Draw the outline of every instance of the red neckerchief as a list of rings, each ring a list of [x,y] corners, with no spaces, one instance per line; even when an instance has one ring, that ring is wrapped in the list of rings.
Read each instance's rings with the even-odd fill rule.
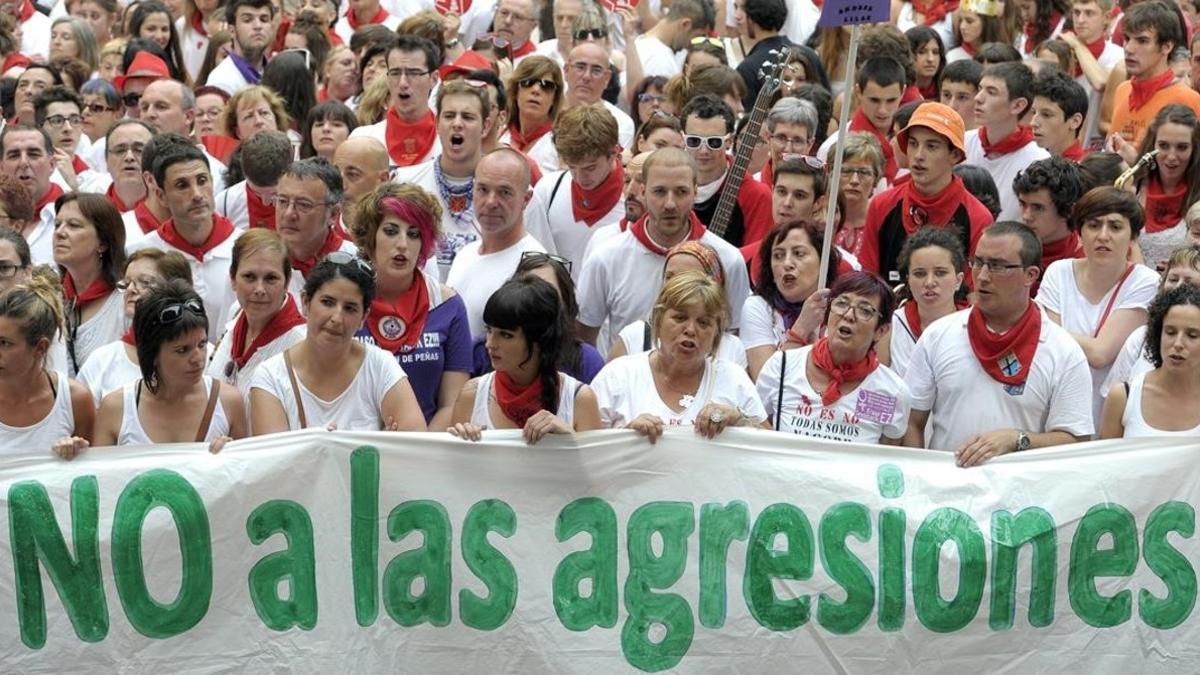
[[[435,5],[437,11],[443,15],[450,13],[456,14],[460,16],[466,12],[471,6],[471,0],[436,0]]]
[[[423,333],[430,309],[430,298],[426,279],[418,269],[408,290],[396,297],[395,302],[391,302],[381,297],[376,297],[371,304],[366,320],[366,324],[377,345],[394,354],[406,352],[416,347]]]
[[[142,200],[133,209],[135,220],[144,234],[148,234],[161,228],[164,222],[159,220],[149,209],[146,205],[146,200]]]
[[[338,251],[345,240],[337,228],[330,227],[327,232],[327,235],[321,247],[314,256],[303,260],[299,260],[293,257],[291,260],[291,265],[293,269],[299,271],[305,278],[309,275],[314,267],[328,254]]]
[[[1174,72],[1169,68],[1158,76],[1147,79],[1134,78],[1130,80],[1132,88],[1129,99],[1129,108],[1131,112],[1136,111],[1147,103],[1157,92],[1170,86],[1174,83]]]
[[[761,171],[761,182],[768,187],[773,187],[773,161],[769,156]]]
[[[874,348],[869,349],[865,357],[856,362],[840,364],[835,363],[826,337],[821,337],[814,345],[811,351],[813,365],[827,375],[831,379],[821,394],[822,404],[827,407],[835,403],[842,397],[841,385],[847,381],[861,381],[870,375],[879,365]]]
[[[134,329],[131,325],[128,330],[122,335],[121,341],[131,346],[136,346],[136,338]]]
[[[553,121],[550,121],[545,124],[532,130],[528,136],[522,135],[519,126],[516,122],[512,123],[509,128],[510,138],[510,145],[515,149],[524,153],[527,149],[531,147],[543,136],[553,130]]]
[[[902,307],[910,330],[914,339],[919,339],[923,332],[922,322],[919,313],[919,308],[916,300],[908,300]],[[957,310],[965,309],[968,305],[964,302],[955,301],[955,306]]]
[[[1077,138],[1074,143],[1062,152],[1062,158],[1075,162],[1078,162],[1084,158],[1087,154],[1080,141]]]
[[[193,11],[190,17],[189,22],[192,29],[201,36],[209,37],[204,21],[204,18],[200,11]]]
[[[929,101],[939,101],[939,88],[937,80],[932,80],[928,86],[919,88],[919,91],[924,100]]]
[[[1185,200],[1187,195],[1188,185],[1187,181],[1180,181],[1178,188],[1172,193],[1165,193],[1156,175],[1152,175],[1149,180],[1144,194],[1144,208],[1146,219],[1145,233],[1154,233],[1163,231],[1176,226],[1184,216],[1186,208]]]
[[[1051,243],[1043,243],[1042,270],[1046,269],[1050,264],[1059,260],[1078,258],[1082,256],[1081,241],[1078,233],[1071,231],[1067,237]]]
[[[986,127],[980,127],[978,136],[982,144],[985,156],[990,157],[1008,154],[1022,148],[1035,139],[1031,127],[1024,125],[1018,125],[1017,130],[993,144],[988,139]]]
[[[1031,54],[1038,43],[1035,40],[1035,34],[1037,27],[1035,22],[1029,22],[1024,25],[1023,32],[1026,38],[1024,46],[1024,50],[1026,54]],[[1063,18],[1061,12],[1053,12],[1050,17],[1049,21],[1049,25],[1056,28]]]
[[[64,194],[63,189],[58,184],[51,183],[42,198],[35,203],[33,212],[35,217],[39,217],[43,208],[49,204],[53,204],[58,198]]]
[[[1103,33],[1097,40],[1091,43],[1086,43],[1086,47],[1094,58],[1098,60],[1104,51],[1108,41]],[[1077,64],[1075,67],[1074,77],[1078,78],[1084,74],[1081,66]]]
[[[169,218],[157,231],[164,242],[183,253],[189,255],[203,263],[206,254],[218,246],[234,234],[235,229],[231,222],[219,214],[212,214],[212,229],[206,241],[199,246],[195,246],[183,238],[176,230],[174,220]]]
[[[988,329],[982,311],[977,306],[970,311],[967,326],[967,332],[970,345],[982,368],[993,379],[1005,385],[1022,386],[1028,377],[1037,348],[1042,320],[1041,313],[1035,303],[1030,301],[1025,313],[1012,328],[1003,334],[997,334]]]
[[[342,39],[331,26],[327,31],[327,36],[330,42],[331,47],[335,46],[339,46],[345,43]]]
[[[590,189],[585,189],[573,180],[571,186],[572,212],[574,219],[585,223],[590,227],[600,220],[604,215],[608,214],[621,199],[624,187],[624,168],[620,161],[614,159],[614,166],[607,178],[597,187]]]
[[[19,17],[19,22],[23,23],[29,20],[33,16],[35,9],[31,0],[24,0]]]
[[[324,102],[329,100],[329,95],[326,87],[322,86],[317,92],[317,98],[316,96],[318,102]]]
[[[200,140],[209,154],[224,163],[228,164],[233,151],[238,147],[240,142],[236,139],[222,135],[203,135]]]
[[[245,188],[249,222],[249,228],[264,228],[272,230],[276,230],[276,210],[274,204],[263,201],[262,197],[247,184]]]
[[[947,14],[957,10],[960,3],[956,0],[949,0],[941,2],[933,0],[927,4],[918,0],[913,0],[912,5],[915,13],[923,14],[924,18],[924,26],[931,26],[943,20]]]
[[[918,102],[924,100],[924,98],[919,88],[914,84],[908,84],[904,90],[899,104],[902,105],[912,102]]]
[[[232,332],[231,357],[239,370],[243,368],[256,352],[295,327],[306,324],[305,317],[298,311],[293,295],[287,293],[282,308],[271,318],[263,329],[250,344],[246,344],[248,328],[248,320],[244,312],[240,313],[235,322]]]
[[[131,207],[123,202],[116,190],[115,183],[111,184],[106,192],[106,196],[122,214],[123,214],[143,203],[144,199],[137,202]]]
[[[910,181],[900,184],[904,194],[901,199],[901,213],[902,223],[906,232],[911,234],[921,227],[927,226],[944,227],[949,225],[954,214],[969,194],[961,178],[955,174],[948,186],[935,196],[925,195],[918,191],[914,183]]]
[[[536,51],[536,46],[531,40],[527,40],[523,46],[519,48],[514,48],[512,55],[513,59],[520,58],[532,54]]]
[[[418,122],[409,124],[403,121],[393,106],[388,108],[385,125],[385,134],[389,156],[399,166],[410,166],[416,164],[430,152],[436,138],[436,120],[432,111],[428,111]]]
[[[890,140],[886,135],[878,131],[860,107],[856,112],[849,125],[849,131],[853,132],[860,131],[873,134],[879,142],[885,158],[885,175],[890,183],[894,178],[899,169]]]
[[[974,57],[977,51],[976,47],[969,44],[969,43],[964,42],[959,45],[969,57]]]
[[[820,9],[823,5],[824,0],[813,0],[813,5]]]
[[[650,239],[646,232],[646,227],[648,220],[648,213],[631,225],[630,231],[636,240],[642,244],[646,249],[660,256],[665,256],[668,249],[661,247]],[[706,230],[703,224],[692,211],[690,217],[692,226],[686,240],[696,240],[702,237]]]
[[[5,57],[2,65],[0,65],[0,73],[7,72],[13,68],[19,67],[23,68],[32,64],[32,60],[27,56],[16,51],[14,51]]]
[[[365,22],[361,23],[357,20],[353,9],[349,10],[345,16],[352,31],[357,30],[360,26],[365,25],[382,24],[390,15],[381,5],[377,12],[373,15],[371,19]]]
[[[72,167],[77,176],[86,171],[91,170],[91,167],[82,159],[77,155],[73,155],[72,160]]]
[[[75,307],[81,308],[94,301],[106,298],[114,290],[114,286],[101,276],[96,279],[81,293],[77,291],[74,280],[69,272],[65,272],[62,279],[64,296],[69,305],[73,303]]]
[[[518,428],[523,428],[529,418],[542,409],[542,377],[537,377],[528,385],[523,386],[516,384],[506,372],[497,370],[494,377],[496,398],[497,403],[504,415],[516,424]]]

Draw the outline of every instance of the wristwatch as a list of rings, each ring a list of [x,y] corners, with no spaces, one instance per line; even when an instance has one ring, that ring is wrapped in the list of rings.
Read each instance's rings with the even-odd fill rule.
[[[1020,452],[1028,450],[1031,448],[1031,440],[1029,434],[1022,430],[1018,430],[1018,433],[1015,451]]]

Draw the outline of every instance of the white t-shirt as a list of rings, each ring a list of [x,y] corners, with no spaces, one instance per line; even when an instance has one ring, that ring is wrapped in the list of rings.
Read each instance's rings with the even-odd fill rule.
[[[53,255],[53,233],[56,214],[55,204],[53,200],[42,207],[38,215],[38,222],[30,232],[25,236],[30,249],[32,264],[36,266],[43,264],[57,267]]]
[[[552,133],[545,133],[534,144],[524,150],[524,154],[534,161],[539,167],[543,175],[562,169],[562,165],[555,146],[554,147]],[[500,145],[512,145],[511,133],[507,130],[500,136],[498,141]]]
[[[784,323],[784,317],[778,312],[762,297],[756,294],[752,294],[744,301],[740,325],[739,335],[746,349],[751,349],[763,346],[778,346],[783,340],[788,328]]]
[[[247,230],[250,226],[250,219],[247,201],[247,193],[248,187],[244,180],[227,188],[216,195],[214,201],[215,211],[227,218],[238,230]],[[276,223],[271,223],[272,229]]]
[[[334,24],[334,31],[342,40],[344,44],[349,45],[354,32],[344,12]],[[381,5],[385,10],[389,12],[388,16],[380,24],[395,32],[401,22],[410,14],[404,14],[400,15],[392,13],[392,8],[387,6],[394,3],[386,2],[382,2]],[[467,45],[468,48],[472,45]]]
[[[307,332],[307,327],[303,325],[294,326],[283,334],[261,347],[252,355],[243,368],[238,369],[231,353],[232,345],[232,328],[236,319],[236,315],[230,322],[225,333],[217,344],[206,371],[207,375],[229,384],[237,386],[248,402],[250,385],[254,373],[261,364],[303,340]]]
[[[53,20],[49,17],[35,10],[28,19],[20,23],[20,28],[22,36],[20,53],[40,61],[47,61],[49,56],[50,37]]]
[[[608,320],[612,333],[649,315],[660,289],[665,258],[651,251],[639,242],[629,230],[603,241],[592,247],[585,257],[577,290],[577,296],[580,308],[579,320],[584,326],[603,327]],[[744,260],[739,250],[724,240],[706,231],[699,241],[710,246],[717,252],[724,270],[726,297],[732,314],[730,325],[739,325],[742,307],[749,292],[749,281]],[[602,330],[596,346],[604,354],[609,350],[613,336]]]
[[[959,46],[948,51],[946,57],[947,63],[949,63],[960,60],[968,60],[973,58],[971,54],[966,51],[963,47]]]
[[[680,74],[681,69],[675,53],[671,48],[655,36],[648,34],[644,34],[637,37],[635,41],[638,55],[641,62],[643,77],[660,76],[668,78]]]
[[[788,3],[788,17],[781,31],[793,44],[800,45],[805,44],[816,29],[821,13],[821,8],[816,6],[811,0],[795,0]],[[734,4],[730,3],[727,8],[732,8]],[[737,67],[731,61],[730,67]],[[726,21],[730,25],[735,25],[731,22]]]
[[[947,49],[957,44],[953,28],[953,13],[948,11],[942,20],[930,26],[941,38],[943,44]],[[925,22],[917,23],[915,10],[912,3],[907,1],[902,3],[896,22],[897,26],[901,32],[906,32],[910,29],[919,25],[924,26]]]
[[[211,340],[220,335],[230,316],[230,310],[236,300],[229,275],[234,243],[240,233],[236,228],[227,238],[205,253],[203,260],[199,260],[189,253],[179,251],[187,261],[191,270],[194,290],[203,300],[209,323],[209,336]],[[149,248],[155,248],[165,251],[178,250],[163,239],[160,231],[156,230],[149,233],[127,248],[128,253]]]
[[[1119,289],[1115,286],[1094,306],[1084,298],[1078,286],[1074,272],[1076,260],[1071,259],[1054,261],[1047,267],[1035,301],[1042,307],[1059,315],[1061,325],[1067,332],[1075,335],[1094,336],[1100,328],[1101,319],[1107,306],[1112,301],[1112,313],[1124,309],[1146,309],[1156,294],[1159,281],[1158,275],[1145,266],[1135,265]],[[1104,395],[1108,392],[1100,388],[1106,380],[1110,367],[1092,368],[1092,381],[1095,388],[1092,397],[1094,419],[1098,420],[1102,410]]]
[[[618,107],[602,99],[601,102],[616,119],[618,126],[618,140],[623,148],[630,148],[634,147],[634,139],[636,132],[632,118]]]
[[[105,299],[99,310],[91,317],[79,325],[74,334],[73,344],[69,346],[68,353],[73,346],[74,363],[69,370],[74,371],[76,366],[82,368],[94,351],[114,340],[119,340],[126,330],[126,322],[124,312],[124,298],[121,292],[113,291]],[[66,331],[71,332],[69,326]]]
[[[484,308],[488,300],[514,273],[523,253],[527,251],[545,251],[535,238],[527,234],[521,240],[506,249],[488,254],[480,254],[482,240],[477,240],[466,245],[457,253],[445,283],[461,296],[466,306],[472,336],[477,339],[484,335],[486,329],[483,319]]]
[[[648,351],[647,347],[648,321],[637,321],[627,326],[619,332],[618,337],[623,344],[627,355]],[[727,331],[721,338],[716,358],[732,362],[745,370],[748,366],[748,362],[745,348],[740,338],[733,333]],[[658,342],[654,340],[650,348],[657,348]]]
[[[32,453],[43,454],[49,452],[56,441],[74,435],[75,429],[74,415],[70,392],[70,381],[64,373],[50,370],[49,375],[54,379],[55,398],[50,410],[44,418],[31,425],[23,427],[15,427],[0,422],[0,455],[14,455]],[[35,377],[46,377],[40,373]]]
[[[1050,156],[1048,152],[1031,140],[1024,146],[1010,153],[990,158],[985,156],[982,143],[979,137],[980,129],[974,129],[966,132],[965,137],[966,163],[980,167],[992,175],[1000,196],[1001,211],[995,220],[1000,221],[1007,220],[1020,221],[1020,207],[1018,199],[1013,189],[1013,182],[1018,173],[1025,169],[1032,163]]]
[[[890,367],[894,372],[902,378],[906,375],[912,352],[916,343],[915,333],[909,323],[904,311],[898,310],[893,313],[891,325],[889,350],[891,362]],[[941,321],[945,316],[935,321]]]
[[[658,395],[649,361],[650,351],[621,357],[609,363],[596,375],[591,384],[599,404],[602,426],[606,428],[622,428],[641,414],[650,414],[660,417],[666,426],[678,426],[691,425],[702,408],[709,402],[733,406],[757,423],[766,419],[766,413],[745,370],[730,362],[719,359],[706,359],[705,371],[696,394],[681,413],[673,411]]]
[[[1134,376],[1154,370],[1154,366],[1144,354],[1145,343],[1148,328],[1145,324],[1136,328],[1126,340],[1117,358],[1111,367],[1099,390],[1105,397],[1115,384],[1130,381]]]
[[[534,189],[534,197],[526,208],[524,222],[527,231],[541,242],[548,251],[566,258],[572,262],[572,277],[578,281],[588,243],[600,228],[618,223],[625,215],[624,200],[619,198],[611,210],[590,226],[586,222],[574,220],[572,190],[573,180],[568,170],[544,176]]]
[[[209,74],[205,84],[219,88],[231,96],[250,84],[236,66],[232,59],[227,57],[216,66]]]
[[[1038,344],[1028,377],[1022,389],[1009,394],[1007,386],[991,378],[982,368],[969,343],[967,325],[971,309],[965,309],[936,322],[924,331],[915,348],[905,378],[912,394],[912,409],[930,411],[931,430],[926,439],[926,448],[954,451],[975,434],[1000,429],[1015,428],[1032,433],[1063,431],[1085,438],[1094,432],[1091,404],[1091,373],[1082,349],[1066,331],[1043,314]]]
[[[175,23],[183,58],[183,65],[193,82],[196,81],[202,67],[209,43],[209,37],[201,34],[192,28],[186,17],[181,16]]]
[[[759,374],[756,386],[759,397],[770,418],[778,418],[775,426],[778,430],[808,437],[857,443],[879,443],[881,438],[900,439],[906,432],[911,405],[910,391],[903,380],[887,366],[879,365],[854,390],[847,392],[828,409],[823,405],[821,393],[815,390],[807,376],[807,366],[812,350],[812,345],[793,350],[778,351],[767,360]],[[786,371],[781,375],[784,363],[786,357]],[[781,394],[781,376],[784,381]]]
[[[397,168],[392,175],[391,181],[398,184],[409,183],[423,188],[437,199],[442,208],[441,235],[436,253],[440,279],[445,280],[455,256],[465,245],[478,239],[479,235],[475,226],[473,204],[469,206],[456,220],[438,184],[433,163],[439,160],[435,157],[428,161],[408,167]],[[467,186],[473,183],[473,178],[461,179],[446,177],[447,182],[453,185]]]
[[[336,423],[336,429],[344,431],[377,431],[382,429],[381,406],[385,397],[406,375],[392,354],[372,345],[364,345],[365,352],[363,362],[348,388],[333,400],[327,401],[319,398],[306,388],[298,372],[296,376],[307,422],[306,428],[323,428]],[[250,383],[250,389],[259,389],[273,396],[285,410],[290,431],[301,429],[296,394],[292,388],[283,352],[262,363],[255,371]]]
[[[142,374],[139,365],[129,358],[123,340],[117,340],[97,348],[79,372],[77,379],[89,388],[97,408],[105,395],[141,378]]]

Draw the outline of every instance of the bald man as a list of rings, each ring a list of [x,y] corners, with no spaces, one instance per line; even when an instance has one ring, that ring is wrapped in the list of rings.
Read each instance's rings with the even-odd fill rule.
[[[380,184],[388,180],[390,163],[386,148],[381,142],[374,138],[366,137],[347,138],[335,151],[333,162],[341,174],[344,187],[344,194],[341,225],[344,230],[353,231],[353,223],[350,222],[352,207],[362,196],[368,194]]]
[[[698,169],[691,155],[677,148],[665,148],[654,151],[645,161],[642,170],[646,214],[622,233],[593,246],[585,258],[577,290],[579,308],[579,338],[595,343],[601,353],[608,353],[612,340],[624,327],[649,315],[660,288],[666,252],[671,247],[686,240],[697,240],[710,246],[717,252],[725,272],[725,288],[733,325],[738,325],[742,305],[749,293],[749,283],[745,264],[738,249],[708,231],[692,211],[696,194]],[[600,334],[601,326],[606,326],[605,334]]]
[[[473,189],[473,201],[480,238],[463,246],[455,257],[446,280],[447,285],[455,289],[464,300],[473,337],[477,340],[484,336],[483,309],[489,297],[513,274],[523,254],[528,251],[546,251],[539,242],[525,231],[523,213],[532,196],[529,167],[522,154],[510,148],[499,148],[484,155],[476,166]]]
[[[635,129],[632,119],[617,107],[601,98],[612,76],[607,53],[601,45],[591,42],[584,42],[576,46],[570,51],[564,70],[568,87],[564,109],[601,102],[618,121],[618,139],[623,148],[633,148]]]

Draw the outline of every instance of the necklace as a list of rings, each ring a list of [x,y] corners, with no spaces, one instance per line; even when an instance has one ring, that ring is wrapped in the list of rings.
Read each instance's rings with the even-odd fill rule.
[[[441,169],[440,157],[433,162],[435,177],[438,187],[440,197],[445,204],[455,224],[461,228],[473,219],[473,188],[474,178],[473,174],[465,183],[458,185],[452,184]]]

